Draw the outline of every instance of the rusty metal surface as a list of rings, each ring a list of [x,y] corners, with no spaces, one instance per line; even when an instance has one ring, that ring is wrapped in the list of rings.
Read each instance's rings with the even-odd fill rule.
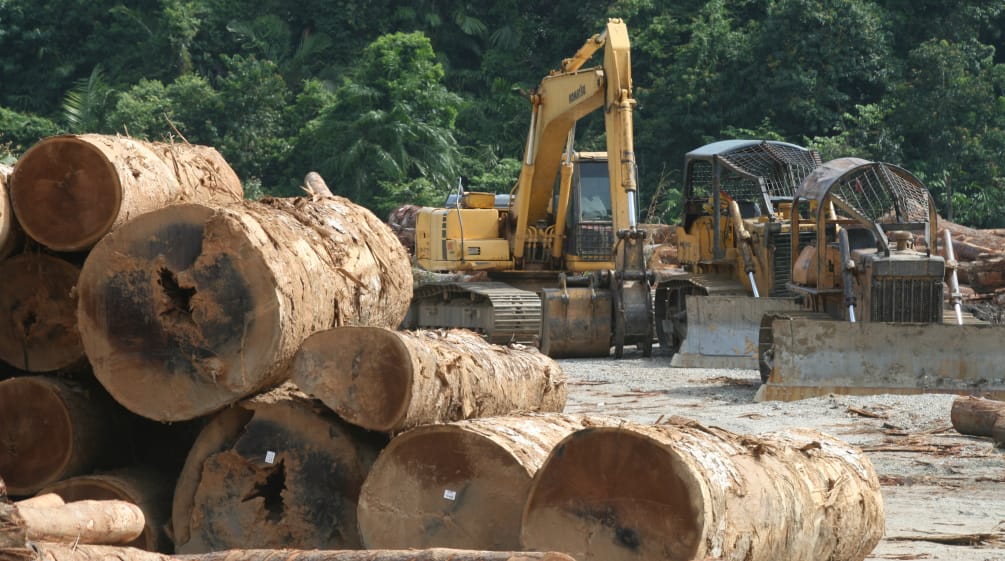
[[[773,348],[773,367],[768,381],[758,393],[758,400],[795,400],[830,394],[864,395],[885,393],[900,394],[936,393],[979,394],[998,399],[1005,399],[1005,337],[1005,326],[975,325],[864,323],[852,323],[793,317],[776,319],[772,322]]]
[[[686,300],[688,319],[687,336],[671,361],[671,366],[689,368],[731,368],[754,369],[758,368],[758,338],[761,318],[766,312],[796,310],[800,308],[793,298],[772,297],[754,298],[744,295],[733,296],[687,295]]]

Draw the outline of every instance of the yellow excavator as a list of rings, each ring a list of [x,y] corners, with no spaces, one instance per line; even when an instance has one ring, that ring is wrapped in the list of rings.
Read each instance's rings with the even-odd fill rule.
[[[789,254],[797,256],[787,287],[800,296],[801,310],[765,314],[759,336],[759,363],[763,383],[756,397],[760,400],[791,400],[830,394],[921,393],[983,394],[1005,400],[1005,344],[1005,328],[980,322],[960,310],[960,295],[952,255],[936,255],[937,216],[931,194],[915,176],[896,165],[853,158],[842,158],[825,163],[804,179],[793,199],[791,225],[794,232],[809,227],[813,238],[791,236]],[[944,294],[948,284],[953,311],[948,314]],[[943,247],[951,253],[952,244],[946,231]]]
[[[661,349],[672,354],[671,365],[679,367],[730,368],[757,368],[758,336],[761,318],[768,311],[799,309],[794,293],[787,287],[792,264],[790,238],[812,236],[810,223],[794,229],[790,222],[794,194],[801,181],[821,163],[817,153],[792,143],[764,140],[734,139],[714,142],[687,152],[684,164],[683,215],[676,229],[677,256],[685,274],[672,275],[660,280],[655,289],[656,328]]]
[[[468,328],[479,332],[494,343],[522,342],[539,345],[542,351],[554,357],[610,355],[612,346],[620,357],[625,345],[637,345],[648,357],[653,343],[651,280],[643,255],[645,231],[637,226],[637,174],[634,152],[630,45],[625,23],[611,18],[603,32],[588,39],[580,49],[546,77],[529,95],[532,111],[520,176],[505,208],[496,208],[492,193],[463,193],[451,208],[421,208],[416,217],[416,260],[421,268],[435,272],[485,272],[489,281],[434,283],[417,286],[405,328]],[[575,125],[580,119],[597,110],[603,110],[606,135],[606,153],[577,152],[574,147]],[[582,68],[602,48],[603,65]]]

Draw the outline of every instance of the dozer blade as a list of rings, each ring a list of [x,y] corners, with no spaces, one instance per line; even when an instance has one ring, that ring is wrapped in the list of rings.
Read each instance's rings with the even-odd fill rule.
[[[742,295],[719,296],[709,295],[686,295],[687,334],[679,349],[671,358],[671,366],[687,368],[729,368],[758,369],[758,335],[762,318],[766,312],[797,310],[799,306],[793,298],[773,297],[758,298]]]
[[[862,395],[888,393],[895,394],[941,393],[986,395],[999,400],[1005,399],[1005,327],[986,324],[957,325],[904,323],[853,323],[793,316],[770,319],[771,330],[770,373],[755,397],[756,401],[777,400],[789,401],[830,394]]]

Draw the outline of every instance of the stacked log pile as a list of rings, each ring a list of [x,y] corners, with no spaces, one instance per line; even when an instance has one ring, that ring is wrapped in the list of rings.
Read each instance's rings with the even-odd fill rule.
[[[0,206],[0,233],[27,231],[28,241],[0,264],[5,280],[0,299],[11,315],[0,324],[0,354],[7,379],[0,384],[0,472],[17,498],[37,493],[46,510],[116,500],[140,507],[144,522],[129,544],[149,551],[199,553],[237,548],[360,548],[356,507],[363,482],[390,432],[430,422],[525,411],[561,411],[565,402],[564,380],[555,362],[531,349],[490,346],[471,333],[393,334],[405,315],[412,289],[411,264],[390,230],[368,211],[334,195],[315,172],[305,178],[307,197],[240,201],[240,183],[218,153],[207,147],[148,143],[129,138],[85,135],[46,138],[0,176],[5,206]],[[319,348],[303,347],[313,364],[291,369],[293,359],[311,334],[372,329],[379,343],[345,352],[383,358],[392,339],[421,341],[389,365],[407,370],[409,397],[392,405],[404,413],[389,424],[351,420],[382,432],[371,432],[348,423],[322,402],[283,382],[295,371],[320,394],[347,369]],[[371,559],[565,559],[561,556],[432,550],[330,558]],[[407,375],[369,370],[374,380],[347,389],[387,393]],[[42,556],[77,558],[89,551],[44,544]],[[92,554],[137,557],[137,552],[96,551]],[[344,345],[366,342],[367,337],[351,338]]]
[[[951,234],[954,257],[958,263],[958,275],[964,300],[968,302],[975,315],[983,319],[998,323],[1005,319],[1001,314],[987,308],[1005,306],[1005,231],[998,229],[975,229],[939,219],[940,234],[938,240],[940,254],[945,255],[943,245],[942,230],[948,230]]]

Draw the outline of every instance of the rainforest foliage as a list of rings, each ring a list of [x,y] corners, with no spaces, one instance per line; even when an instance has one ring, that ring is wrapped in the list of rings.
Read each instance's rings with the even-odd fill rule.
[[[819,149],[824,160],[847,155],[896,163],[918,175],[932,191],[944,216],[977,227],[1005,227],[1005,3],[980,0],[667,0],[579,1],[345,0],[0,0],[0,158],[9,163],[42,137],[63,132],[123,133],[150,139],[179,139],[217,147],[240,175],[250,196],[296,194],[306,171],[318,170],[334,190],[382,214],[404,203],[440,204],[461,178],[467,189],[507,192],[516,179],[531,111],[524,94],[614,16],[626,20],[632,44],[633,78],[637,101],[636,142],[644,220],[674,222],[683,154],[707,142],[727,138],[773,138]],[[577,127],[577,147],[602,150],[603,121],[593,115]]]

